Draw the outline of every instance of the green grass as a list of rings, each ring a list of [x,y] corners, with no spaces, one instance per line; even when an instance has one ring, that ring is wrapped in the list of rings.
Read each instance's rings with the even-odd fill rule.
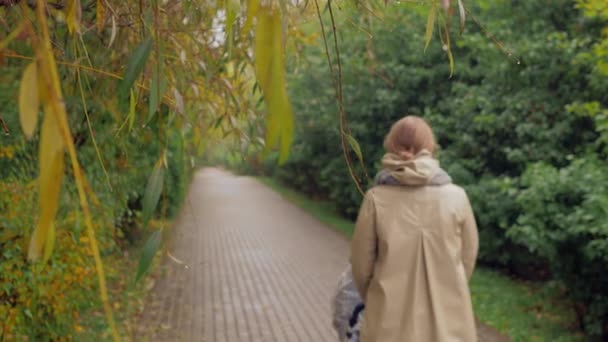
[[[475,313],[481,321],[493,327],[516,341],[584,341],[583,334],[572,331],[575,321],[574,313],[570,308],[567,301],[560,296],[557,289],[553,288],[548,283],[534,283],[517,281],[490,269],[477,268],[470,284]]]
[[[514,341],[584,341],[581,333],[573,332],[575,317],[566,300],[560,298],[558,291],[547,284],[543,284],[517,281],[495,271],[484,268],[477,268],[470,284],[474,309],[479,320],[495,328],[500,332],[508,336]],[[330,202],[313,200],[299,193],[284,186],[272,178],[257,178],[262,182],[280,194],[285,198],[308,212],[320,221],[350,237],[354,228],[354,223],[337,214],[335,208]]]

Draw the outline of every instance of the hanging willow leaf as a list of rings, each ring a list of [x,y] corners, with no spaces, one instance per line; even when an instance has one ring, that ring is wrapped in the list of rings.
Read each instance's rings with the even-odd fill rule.
[[[263,7],[258,10],[257,24],[255,36],[255,74],[263,94],[267,110],[266,127],[266,152],[279,145],[279,164],[284,163],[288,156],[293,137],[293,114],[286,90],[284,52],[281,18],[278,8],[270,7]]]
[[[80,32],[80,27],[81,13],[82,15],[80,0],[69,0],[66,9],[66,20],[68,28],[69,33],[71,34]]]
[[[270,82],[272,74],[272,54],[275,43],[275,32],[279,31],[280,33],[281,27],[280,18],[272,13],[271,10],[265,8],[259,11],[258,21],[255,34],[255,72],[258,83],[264,92],[270,87]]]
[[[218,128],[221,123],[222,123],[224,116],[223,114],[222,116],[218,117],[215,121],[213,125],[213,128]]]
[[[424,52],[427,49],[431,41],[433,34],[436,16],[437,8],[436,6],[432,6],[427,18],[426,30],[425,35],[425,45]]]
[[[22,129],[26,137],[29,139],[33,136],[37,123],[40,101],[39,103],[38,79],[38,75],[36,62],[31,62],[25,69],[20,83],[19,92],[19,116]]]
[[[129,131],[131,131],[133,126],[135,117],[136,101],[135,95],[133,90],[131,88],[130,92],[129,103],[128,125]]]
[[[44,250],[44,255],[42,261],[43,264],[46,264],[50,258],[53,250],[54,248],[56,237],[55,227],[54,223],[51,223],[46,240]]]
[[[464,5],[462,0],[458,0],[459,13],[460,21],[460,34],[462,35],[463,32],[465,27],[466,13]]]
[[[151,83],[149,109],[148,119],[149,121],[156,112],[157,112],[160,105],[165,92],[166,86],[166,81],[163,68],[164,66],[164,61],[162,51],[162,47],[159,46],[160,53],[157,57],[157,62],[153,68],[153,74]]]
[[[145,228],[149,222],[152,216],[160,198],[162,192],[164,177],[164,169],[161,162],[158,162],[148,180],[144,194],[143,200],[142,217]]]
[[[455,64],[452,52],[450,48],[447,50],[448,60],[449,58],[450,76],[449,75],[450,79],[452,77],[454,72]]]
[[[238,14],[240,10],[240,0],[226,0],[226,39],[228,47],[228,53],[230,57],[231,55],[232,47],[234,39],[233,32],[234,25]]]
[[[111,16],[112,28],[110,40],[108,46],[109,47],[111,47],[116,37],[117,33],[117,26],[115,18],[112,14]]]
[[[164,86],[165,84],[163,74],[158,72],[155,67],[154,69],[150,89],[149,109],[148,118],[148,122],[157,111],[159,107],[159,100],[162,96],[164,92]]]
[[[96,7],[96,24],[98,32],[102,32],[105,21],[105,13],[106,15],[104,0],[97,0]]]
[[[361,162],[363,162],[363,157],[361,149],[359,144],[355,138],[351,135],[349,134],[345,134],[346,137],[351,147]]]
[[[120,86],[119,91],[120,95],[124,96],[124,99],[129,94],[129,90],[137,78],[142,72],[150,54],[153,43],[153,39],[151,37],[147,37],[133,52],[128,60],[123,80]]]
[[[142,277],[149,269],[152,263],[154,257],[160,247],[162,238],[162,230],[156,230],[148,239],[145,244],[143,248],[141,256],[139,260],[138,266],[135,279],[135,282],[138,282]]]
[[[178,90],[175,88],[173,89],[175,100],[175,104],[177,112],[181,114],[184,114],[184,101],[182,96]]]
[[[453,75],[454,71],[454,60],[453,55],[451,50],[450,33],[448,24],[446,23],[443,28],[445,34],[441,36],[442,42],[443,40],[444,47],[448,56],[449,61],[450,73],[450,79]]]
[[[44,247],[47,243],[49,236],[49,232],[58,208],[60,190],[64,171],[64,144],[56,120],[49,107],[45,107],[45,113],[41,131],[39,151],[39,176],[38,180],[39,186],[39,215],[37,225],[32,236],[28,250],[28,259],[33,260],[37,260],[43,255]]]
[[[245,23],[243,27],[242,31],[244,34],[248,34],[253,22],[253,20],[257,15],[260,3],[260,0],[248,0],[247,3],[247,15]]]

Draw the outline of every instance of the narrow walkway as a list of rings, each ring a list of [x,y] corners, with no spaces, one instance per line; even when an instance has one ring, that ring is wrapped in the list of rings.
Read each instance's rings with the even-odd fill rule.
[[[167,259],[164,272],[146,302],[145,311],[138,327],[137,341],[173,341],[238,342],[242,341],[311,342],[337,341],[331,325],[330,302],[338,276],[346,266],[348,254],[348,243],[346,239],[252,178],[238,177],[216,169],[206,169],[197,173],[170,243],[169,250],[176,260]],[[482,326],[480,341],[499,341],[498,337]]]

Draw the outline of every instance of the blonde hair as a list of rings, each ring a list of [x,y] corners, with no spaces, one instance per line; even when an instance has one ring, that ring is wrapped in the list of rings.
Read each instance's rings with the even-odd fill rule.
[[[436,145],[434,135],[430,126],[423,118],[409,115],[403,118],[393,124],[389,132],[386,136],[384,142],[384,146],[387,152],[395,154],[400,156],[404,159],[412,159],[419,152],[424,149],[431,153],[435,152]]]

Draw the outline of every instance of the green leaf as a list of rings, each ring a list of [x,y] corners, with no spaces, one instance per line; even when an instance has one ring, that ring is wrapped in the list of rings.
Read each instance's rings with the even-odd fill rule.
[[[160,229],[152,233],[153,234],[149,237],[144,246],[142,252],[138,265],[135,280],[137,283],[149,269],[152,263],[153,259],[160,247],[162,238],[162,230]]]
[[[123,80],[119,88],[119,94],[126,97],[128,94],[130,89],[133,85],[135,81],[139,76],[142,72],[150,54],[153,43],[153,39],[151,37],[147,37],[133,52],[130,57],[127,63]]]
[[[213,124],[213,128],[218,128],[221,123],[222,123],[224,116],[223,114],[222,116],[218,117],[215,121],[214,126]]]
[[[153,69],[153,73],[150,92],[149,112],[148,117],[148,122],[152,117],[158,110],[163,98],[166,86],[166,81],[163,70],[164,64],[164,60],[161,52],[157,62]]]
[[[453,55],[450,47],[448,47],[447,53],[449,61],[450,73],[450,79],[453,75],[455,66]]]
[[[425,52],[429,45],[433,35],[435,20],[436,18],[437,6],[434,5],[431,9],[428,15],[427,20],[425,38],[425,46],[424,50]]]
[[[56,237],[55,227],[54,223],[51,223],[45,243],[44,253],[43,256],[43,261],[42,259],[43,264],[46,264],[50,258],[53,250],[54,248]]]
[[[450,35],[449,28],[447,24],[448,23],[446,23],[443,28],[444,32],[444,36],[442,36],[442,40],[444,45],[445,45],[445,49],[448,56],[449,61],[450,73],[450,79],[453,75],[454,71],[454,60],[453,55],[451,50]]]
[[[25,309],[24,312],[24,313],[28,318],[33,319],[33,316],[30,310],[29,309]]]
[[[363,157],[359,143],[358,143],[354,137],[349,134],[345,133],[344,134],[348,141],[351,147],[361,162],[363,162]]]
[[[164,176],[164,169],[162,163],[158,162],[148,180],[146,188],[144,193],[142,213],[142,217],[144,222],[144,228],[146,227],[150,220],[157,205],[161,195],[163,186]]]
[[[133,126],[135,117],[136,101],[135,95],[133,90],[131,88],[130,93],[130,99],[129,112],[128,119],[129,131],[131,131]]]

